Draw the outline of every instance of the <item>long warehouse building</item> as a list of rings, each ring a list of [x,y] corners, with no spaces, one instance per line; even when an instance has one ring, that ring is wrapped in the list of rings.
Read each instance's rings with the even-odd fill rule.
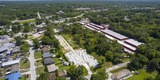
[[[105,34],[105,36],[109,38],[109,39],[116,40],[117,40],[118,43],[122,45],[123,45],[124,49],[125,52],[134,53],[135,52],[137,47],[142,44],[144,44],[133,39],[130,39],[127,37],[118,33],[108,29],[106,29],[102,26],[92,23],[87,23],[89,24],[85,24],[83,25],[82,23],[83,26],[92,30],[95,30],[99,32],[100,31]]]
[[[108,35],[113,37],[119,40],[125,40],[129,38],[127,37],[122,35],[111,30],[107,29],[106,30],[102,30],[101,32]]]

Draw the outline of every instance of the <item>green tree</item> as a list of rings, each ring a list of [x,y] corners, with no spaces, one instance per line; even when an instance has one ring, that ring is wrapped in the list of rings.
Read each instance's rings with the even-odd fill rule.
[[[73,66],[72,65],[68,71],[68,74],[71,78],[71,80],[84,80],[83,75],[85,73],[83,69],[85,68],[83,66],[79,66],[76,68]]]
[[[31,27],[29,26],[25,26],[24,28],[24,32],[29,32],[31,29]]]
[[[66,80],[66,78],[64,77],[58,77],[54,80]]]
[[[19,47],[22,43],[22,40],[25,38],[18,36],[16,37],[15,38],[17,47],[18,45]]]
[[[96,74],[92,74],[91,76],[91,80],[105,80],[109,77],[108,76],[105,71],[105,69],[99,69]]]
[[[25,41],[23,41],[21,46],[20,47],[20,52],[24,53],[29,51],[29,44]]]
[[[48,80],[49,76],[49,74],[50,73],[46,72],[41,74],[40,75],[38,79],[39,80]]]
[[[40,48],[40,44],[38,39],[33,39],[34,47],[36,49]]]

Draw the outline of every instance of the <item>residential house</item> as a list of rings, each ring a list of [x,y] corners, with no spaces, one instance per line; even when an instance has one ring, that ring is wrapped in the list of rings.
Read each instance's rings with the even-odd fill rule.
[[[131,72],[127,69],[123,69],[123,70],[117,72],[112,75],[113,76],[115,80],[123,80],[131,76]]]
[[[13,73],[6,75],[6,80],[19,80],[22,76],[23,75],[19,72],[14,72],[16,73]]]
[[[49,53],[51,52],[47,52],[43,53],[43,58],[49,58],[53,56]]]
[[[45,58],[44,61],[44,65],[49,65],[55,63],[53,62],[55,61],[50,58]]]
[[[47,66],[48,72],[51,72],[49,73],[54,72],[58,69],[58,66],[57,68],[55,64],[52,64]]]

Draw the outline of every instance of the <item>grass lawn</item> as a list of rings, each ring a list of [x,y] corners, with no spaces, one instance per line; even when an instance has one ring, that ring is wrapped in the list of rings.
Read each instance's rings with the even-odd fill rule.
[[[35,19],[28,19],[26,20],[21,20],[20,23],[21,24],[33,22],[35,22]]]
[[[35,55],[35,59],[42,58],[42,52],[35,52],[34,57]]]
[[[58,58],[53,58],[53,59],[56,65],[57,64],[61,64],[63,62]]]
[[[44,65],[43,64],[43,63],[42,59],[37,61],[36,62],[36,66]]]
[[[136,75],[136,74],[131,77],[128,79],[126,80],[144,80],[144,78],[151,77],[154,79],[158,73],[157,72],[153,72],[149,73],[145,71],[147,70],[142,69],[138,70],[140,73],[141,74]]]
[[[130,61],[130,59],[129,58],[125,58],[121,61],[126,62]]]
[[[7,80],[4,78],[0,78],[0,80]]]
[[[59,64],[57,65],[60,71],[61,70],[67,70],[71,67],[69,66],[64,66],[63,64]]]
[[[29,53],[25,53],[24,57],[27,57],[25,58],[29,57],[30,54]]]
[[[45,67],[44,66],[36,68],[36,74],[39,75],[45,72]]]
[[[28,35],[28,39],[33,39],[33,35]]]
[[[70,35],[62,35],[67,42],[75,49],[79,49],[80,47],[78,44],[77,46],[74,40],[73,42],[73,37]]]
[[[30,79],[25,76],[27,75],[22,75],[21,79],[18,80],[28,80]]]
[[[28,60],[25,64],[23,60],[21,60],[20,63],[20,69],[26,69],[30,68],[30,62]]]
[[[69,66],[65,66],[63,65],[64,61],[62,61],[58,58],[53,58],[54,62],[55,60],[55,65],[57,65],[60,71],[61,70],[65,70],[69,69]]]

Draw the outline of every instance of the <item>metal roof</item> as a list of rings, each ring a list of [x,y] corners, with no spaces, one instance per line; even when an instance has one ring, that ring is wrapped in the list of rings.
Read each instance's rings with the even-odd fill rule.
[[[90,24],[87,24],[87,26],[93,28],[97,30],[99,30],[101,29]]]
[[[131,73],[128,69],[124,69],[122,70],[117,72],[113,74],[115,78],[119,80],[123,79],[123,78],[131,75]]]
[[[0,52],[2,52],[8,50],[8,47],[4,46],[0,46]]]
[[[136,48],[128,44],[123,42],[124,41],[118,41],[118,43],[131,50],[136,51]]]
[[[144,44],[133,39],[127,39],[129,40],[125,40],[125,42],[130,44],[136,46],[136,47],[142,44]]]
[[[10,43],[7,43],[3,44],[3,46],[10,47],[10,46],[14,46],[16,44]]]
[[[22,77],[22,74],[19,72],[15,73],[14,73],[7,75],[6,74],[6,79],[9,80],[19,80],[20,77]]]
[[[20,59],[15,60],[6,62],[4,62],[2,63],[2,67],[3,67],[15,64],[19,63]]]
[[[103,30],[101,31],[109,35],[119,39],[124,39],[129,38],[125,36],[111,30],[105,29],[107,30]]]
[[[53,56],[49,53],[51,52],[47,52],[43,53],[43,58],[46,58],[51,57]]]
[[[92,25],[101,29],[105,28],[104,27],[93,23],[89,23]]]

